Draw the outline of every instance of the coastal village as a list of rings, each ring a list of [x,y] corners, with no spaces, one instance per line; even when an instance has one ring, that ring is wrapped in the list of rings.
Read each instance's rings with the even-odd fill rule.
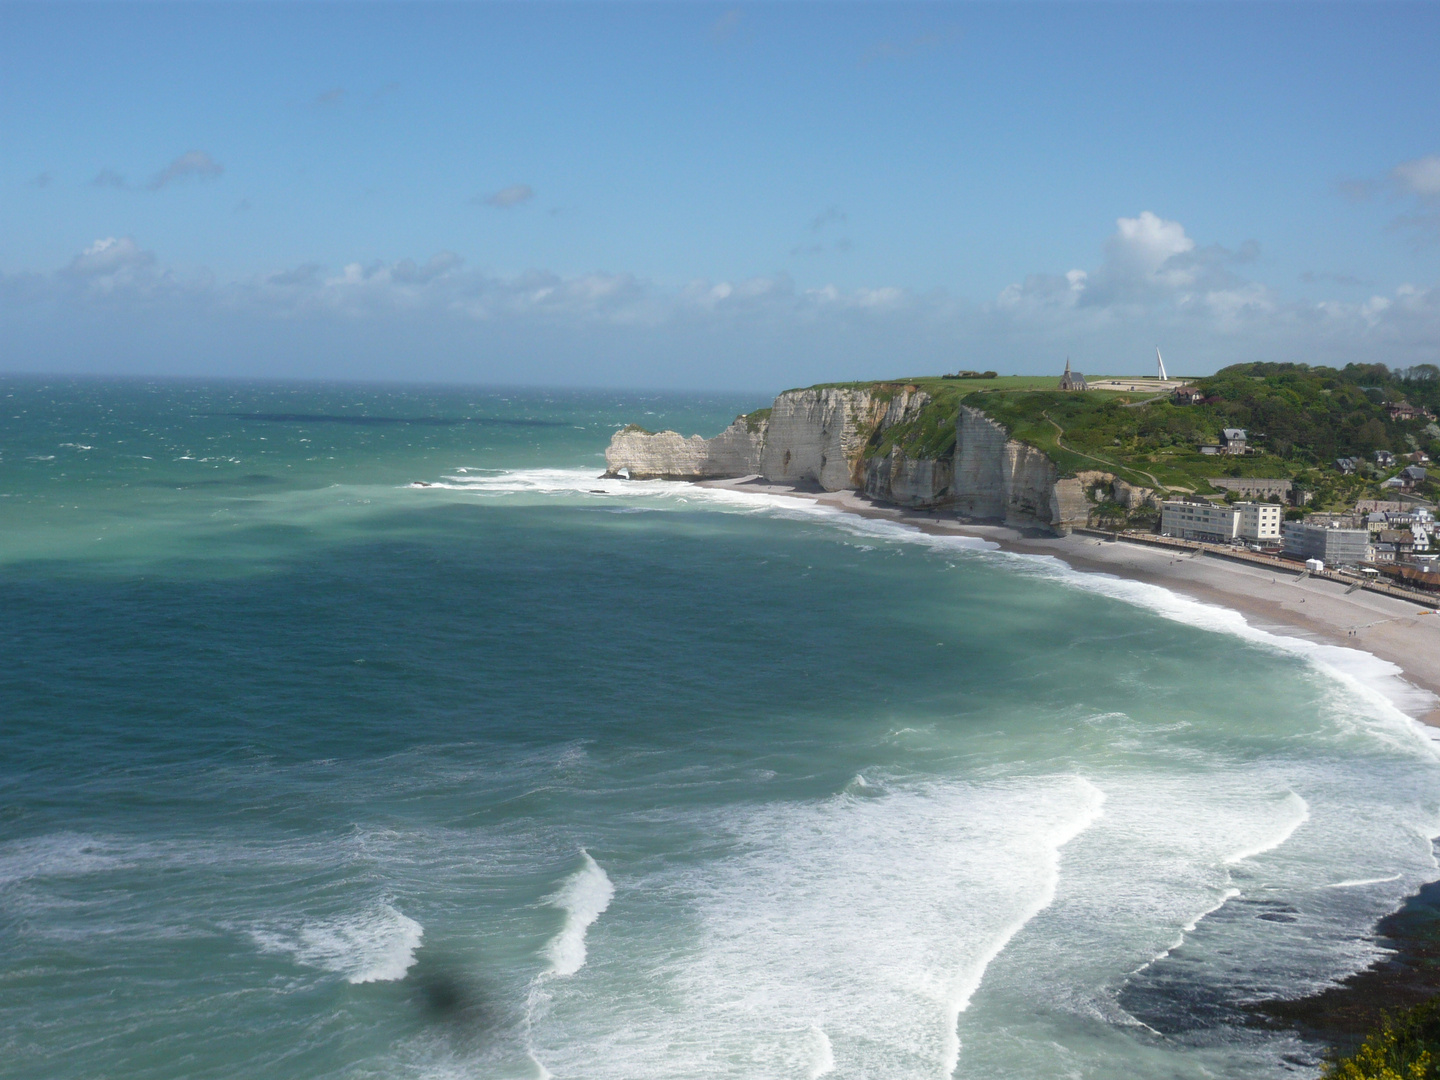
[[[1371,489],[1345,506],[1324,510],[1311,507],[1316,489],[1289,475],[1258,476],[1243,468],[1226,469],[1234,475],[1208,477],[1213,494],[1174,490],[1145,500],[1159,514],[1151,522],[1146,515],[1113,531],[1129,538],[1186,541],[1200,549],[1222,546],[1243,557],[1246,553],[1304,564],[1307,573],[1327,572],[1390,583],[1403,588],[1440,592],[1440,534],[1437,530],[1437,506],[1430,490],[1430,456],[1421,443],[1440,438],[1435,412],[1378,390],[1387,420],[1401,427],[1404,449],[1375,448],[1368,453],[1337,456],[1328,465],[1335,476],[1364,482]],[[1147,394],[1141,405],[1165,398],[1176,407],[1193,407],[1208,402],[1207,389],[1193,381],[1168,378],[1158,351],[1155,377],[1087,380],[1067,362],[1056,389],[1066,393],[1104,391]],[[1238,427],[1222,427],[1215,442],[1198,441],[1193,448],[1199,455],[1242,462],[1264,456],[1266,437]],[[1102,503],[1094,515],[1096,526],[1113,517]]]

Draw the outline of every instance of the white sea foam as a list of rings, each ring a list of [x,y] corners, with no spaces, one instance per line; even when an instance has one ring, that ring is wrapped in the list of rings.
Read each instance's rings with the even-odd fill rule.
[[[138,852],[133,848],[127,848],[108,838],[78,833],[62,832],[0,844],[0,887],[36,878],[57,877],[96,873],[130,866]]]
[[[1302,824],[1309,820],[1310,812],[1308,802],[1291,790],[1283,799],[1284,809],[1280,817],[1269,834],[1246,845],[1227,857],[1225,863],[1233,865],[1271,851],[1284,844]]]
[[[608,907],[614,895],[614,887],[605,872],[588,853],[582,849],[583,865],[545,902],[564,911],[565,920],[560,931],[546,946],[545,954],[550,963],[549,975],[563,977],[573,975],[586,963],[586,934],[589,928]]]
[[[830,801],[727,811],[738,852],[650,878],[635,896],[668,928],[693,911],[694,931],[682,939],[655,941],[616,922],[617,946],[605,960],[606,1010],[596,1011],[582,988],[548,981],[534,1039],[556,1074],[641,1077],[869,1075],[931,1077],[955,1071],[964,1035],[966,1075],[987,1075],[985,1037],[1007,1023],[1003,1009],[1045,999],[1055,1011],[1132,1024],[1109,990],[1184,944],[1208,916],[1240,897],[1311,896],[1341,868],[1356,876],[1331,886],[1329,908],[1307,905],[1294,928],[1238,905],[1223,919],[1206,923],[1236,957],[1280,951],[1323,979],[1368,963],[1370,953],[1354,935],[1423,878],[1434,814],[1414,803],[1409,835],[1389,803],[1355,805],[1342,779],[1289,760],[1244,764],[1177,738],[1171,772],[1164,740],[1133,744],[1147,761],[1132,778],[1116,771],[1087,782],[1054,775],[1027,781],[917,784],[868,767]],[[1005,560],[1008,569],[1111,597],[1191,626],[1304,658],[1342,686],[1335,718],[1416,760],[1434,761],[1435,750],[1406,716],[1432,700],[1399,680],[1397,667],[1357,650],[1328,646],[1254,627],[1242,615],[1155,586],[1071,569],[1055,558],[996,553],[986,540],[928,534],[793,497],[661,482],[604,481],[579,471],[534,470],[487,477],[454,476],[445,482],[474,493],[590,497],[652,510],[694,507],[827,523],[851,535]],[[1023,1075],[1060,1075],[1079,1067],[1058,1062]],[[1203,931],[1195,955],[1217,961]],[[1105,726],[1123,734],[1128,718],[1116,713]],[[584,963],[584,927],[575,936]]]
[[[949,1003],[951,1016],[946,1038],[947,1054],[946,1076],[953,1074],[959,1062],[960,1042],[957,1026],[960,1014],[968,1008],[972,998],[990,964],[1023,927],[1054,902],[1060,871],[1060,849],[1092,825],[1103,813],[1104,793],[1082,779],[1086,796],[1071,818],[1055,825],[1044,840],[1049,849],[1045,878],[1042,887],[1023,907],[1006,928],[991,941],[971,967],[958,981]]]
[[[660,939],[627,921],[614,924],[615,945],[604,962],[608,1020],[590,1010],[593,992],[568,991],[562,981],[546,983],[550,998],[534,1013],[537,1054],[556,1075],[659,1077],[882,1075],[895,1078],[947,1075],[959,1050],[954,1023],[984,977],[987,965],[1054,896],[1062,847],[1097,819],[1104,796],[1078,776],[1064,775],[1002,782],[886,783],[884,793],[865,799],[844,791],[817,803],[783,803],[704,811],[705,820],[723,823],[738,850],[734,856],[680,864],[637,888],[636,903],[669,910]],[[683,911],[694,911],[698,924],[679,941],[668,937]]]
[[[299,963],[342,975],[352,984],[402,979],[413,964],[423,938],[423,925],[399,911],[388,902],[380,902],[365,910],[348,916],[307,921],[287,926],[251,929],[250,936],[262,952],[289,956]]]
[[[1348,880],[1328,884],[1324,887],[1334,889],[1353,888],[1371,885],[1388,883],[1401,880],[1402,874],[1398,873],[1384,877]]]
[[[815,1080],[834,1071],[836,1066],[832,1044],[822,1027],[816,1025],[811,1027],[807,1033],[809,1059],[805,1071],[806,1080]]]

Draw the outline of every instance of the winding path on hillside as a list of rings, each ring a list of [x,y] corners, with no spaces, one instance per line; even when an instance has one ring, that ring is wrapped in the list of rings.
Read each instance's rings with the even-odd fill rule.
[[[1171,490],[1162,483],[1150,472],[1130,466],[1124,466],[1100,457],[1082,452],[1064,443],[1063,439],[1064,429],[1049,415],[1048,411],[1042,411],[1042,417],[1055,428],[1057,446],[1069,453],[1101,463],[1116,471],[1130,471],[1148,478],[1158,491]]]

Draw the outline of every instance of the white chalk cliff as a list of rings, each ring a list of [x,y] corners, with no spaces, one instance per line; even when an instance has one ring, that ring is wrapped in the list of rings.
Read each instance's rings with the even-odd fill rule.
[[[914,386],[879,384],[863,388],[815,388],[779,394],[767,416],[739,417],[716,438],[684,437],[673,431],[650,433],[632,426],[616,433],[606,451],[607,475],[643,479],[700,480],[760,475],[770,482],[817,486],[827,491],[858,489],[876,501],[914,508],[948,508],[963,517],[996,520],[1020,527],[1042,526],[1061,533],[1086,523],[1093,504],[1086,492],[1095,485],[1091,476],[1063,478],[1045,453],[1009,437],[1004,427],[972,408],[962,406],[956,419],[954,450],[935,457],[910,457],[899,444],[881,453],[876,446],[889,428],[915,420],[932,399]]]

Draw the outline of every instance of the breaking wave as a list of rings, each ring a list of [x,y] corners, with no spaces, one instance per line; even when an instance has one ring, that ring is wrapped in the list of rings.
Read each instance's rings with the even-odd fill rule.
[[[306,922],[290,927],[250,930],[250,936],[262,952],[289,956],[298,963],[342,975],[352,984],[401,980],[413,964],[424,934],[422,925],[384,901],[367,910],[353,915]]]
[[[546,903],[565,911],[565,920],[560,932],[546,945],[545,954],[550,963],[547,974],[560,977],[572,976],[585,964],[587,953],[585,938],[588,929],[608,907],[614,895],[614,887],[605,872],[586,851],[582,850],[583,864],[556,893],[547,898]]]

